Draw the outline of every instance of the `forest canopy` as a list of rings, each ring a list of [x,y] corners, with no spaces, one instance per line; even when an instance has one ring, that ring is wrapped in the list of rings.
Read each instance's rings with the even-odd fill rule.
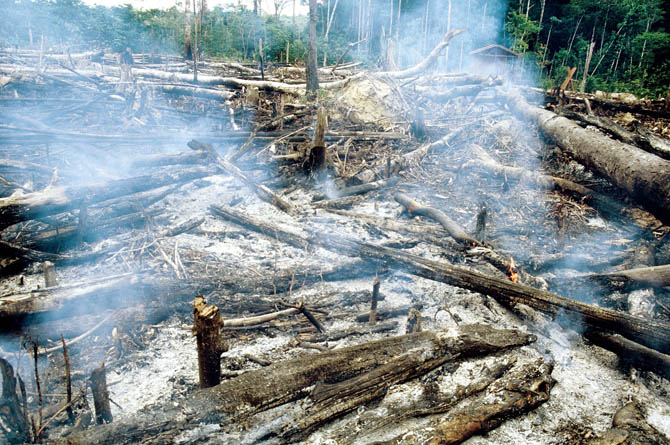
[[[439,68],[452,71],[476,70],[469,56],[470,51],[494,43],[503,45],[522,55],[526,81],[549,88],[560,84],[566,76],[569,67],[578,67],[574,79],[588,91],[597,90],[631,92],[639,96],[666,96],[670,82],[670,16],[670,0],[472,0],[455,2],[450,0],[319,0],[317,24],[319,63],[333,64],[353,44],[345,59],[359,61],[370,67],[399,68],[411,65],[425,56],[450,28],[468,29],[449,48]],[[205,57],[246,62],[257,61],[262,39],[264,59],[276,63],[302,64],[305,58],[307,37],[307,17],[260,13],[260,8],[249,9],[239,5],[209,8],[204,0],[178,4],[168,9],[139,10],[129,5],[114,7],[90,7],[78,0],[0,0],[6,16],[0,23],[0,46],[75,51],[92,50],[116,53],[129,46],[133,52],[183,55],[187,28],[195,36],[196,26],[198,54]],[[291,12],[291,0],[261,0],[275,11]]]

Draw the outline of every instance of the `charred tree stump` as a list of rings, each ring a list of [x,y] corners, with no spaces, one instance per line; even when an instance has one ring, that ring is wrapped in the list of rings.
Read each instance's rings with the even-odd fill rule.
[[[110,423],[113,421],[106,378],[106,371],[103,363],[100,367],[96,368],[91,372],[90,383],[94,401],[95,416],[97,424]]]
[[[310,152],[306,167],[309,171],[314,173],[315,175],[319,175],[323,170],[325,166],[326,160],[325,134],[328,124],[327,116],[324,108],[320,107],[317,114],[317,120],[315,129],[313,146]]]
[[[214,305],[207,305],[202,295],[195,298],[193,311],[194,317],[194,332],[196,333],[198,357],[200,388],[208,388],[217,385],[221,379],[221,368],[220,359],[221,353],[229,349],[222,338],[221,329],[223,325],[223,320],[218,307]]]
[[[422,317],[420,312],[416,309],[412,309],[409,313],[407,318],[406,331],[407,334],[417,332],[422,332]]]
[[[17,393],[17,381],[22,387],[23,383],[18,376],[14,374],[14,370],[8,361],[0,357],[0,371],[2,375],[2,395],[0,401],[0,428],[7,440],[11,443],[26,443],[30,442],[30,429],[26,412],[26,400],[21,401]]]
[[[373,326],[376,322],[377,305],[379,297],[380,280],[378,275],[373,284],[373,288],[371,296],[371,306],[369,318],[369,324]]]

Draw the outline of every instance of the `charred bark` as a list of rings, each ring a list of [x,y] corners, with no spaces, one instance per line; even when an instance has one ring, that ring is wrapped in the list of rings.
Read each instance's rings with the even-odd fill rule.
[[[527,344],[535,340],[533,335],[511,330],[500,330],[482,325],[465,325],[442,332],[424,332],[388,338],[316,354],[275,363],[257,370],[247,372],[233,379],[225,381],[214,387],[200,390],[192,395],[176,409],[171,403],[145,414],[138,415],[131,419],[93,428],[55,442],[63,444],[128,444],[160,438],[165,441],[171,433],[176,434],[205,422],[227,424],[234,418],[239,421],[247,416],[306,396],[303,390],[321,381],[327,385],[354,379],[345,384],[354,393],[341,399],[334,395],[336,400],[341,403],[354,399],[357,381],[374,381],[384,389],[384,380],[371,379],[376,368],[383,367],[380,376],[391,376],[393,367],[388,366],[395,358],[409,354],[413,357],[420,357],[426,370],[451,357],[469,357],[482,355]],[[397,373],[396,381],[409,377],[407,368],[403,366],[404,372]],[[333,415],[339,415],[347,411],[335,409]],[[327,387],[321,387],[327,392]]]
[[[492,297],[503,304],[511,304],[520,303],[549,314],[564,314],[566,322],[583,324],[617,332],[630,339],[664,353],[670,352],[670,324],[663,322],[647,320],[621,312],[584,303],[549,292],[512,282],[505,278],[499,278],[486,275],[468,269],[430,260],[395,249],[361,242],[331,234],[326,238],[317,235],[307,236],[289,232],[279,227],[270,225],[229,209],[213,206],[213,211],[218,215],[232,222],[270,237],[301,248],[317,246],[346,255],[370,258],[399,266],[412,274],[484,294]]]
[[[0,199],[0,230],[19,222],[78,209],[85,205],[91,204],[160,187],[168,184],[186,182],[199,178],[215,174],[216,170],[209,167],[196,167],[189,169],[183,169],[178,172],[167,172],[101,183],[80,187],[55,187],[41,191],[13,197],[9,197]]]

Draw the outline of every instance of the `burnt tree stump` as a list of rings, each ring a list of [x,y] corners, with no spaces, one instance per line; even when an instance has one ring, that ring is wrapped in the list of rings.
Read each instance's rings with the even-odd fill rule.
[[[223,325],[223,320],[218,307],[214,305],[207,305],[205,299],[201,296],[196,296],[194,303],[194,331],[196,335],[198,356],[200,387],[205,389],[220,384],[221,374],[220,354],[229,348],[222,338],[221,329]]]
[[[95,416],[97,424],[110,423],[113,421],[107,384],[106,379],[106,371],[105,371],[104,362],[101,366],[95,369],[91,372],[90,383],[94,401]]]

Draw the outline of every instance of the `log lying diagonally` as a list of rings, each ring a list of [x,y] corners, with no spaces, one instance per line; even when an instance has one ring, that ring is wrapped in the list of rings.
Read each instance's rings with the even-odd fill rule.
[[[564,150],[568,152],[577,160],[625,191],[634,199],[666,223],[670,222],[670,162],[631,145],[614,140],[605,135],[585,130],[576,123],[547,110],[532,106],[518,95],[507,95],[508,101],[516,112],[537,123],[545,135],[556,142]]]
[[[521,303],[546,313],[565,315],[570,323],[580,322],[590,326],[616,332],[630,339],[667,354],[670,350],[670,323],[648,320],[621,312],[581,302],[550,292],[540,290],[504,279],[489,276],[464,268],[423,258],[400,250],[362,242],[333,234],[300,235],[252,218],[231,209],[218,206],[212,206],[214,213],[234,223],[286,243],[302,248],[317,246],[346,255],[372,258],[398,266],[415,275],[485,294],[504,304]]]
[[[465,325],[436,333],[427,331],[388,338],[326,352],[299,357],[289,360],[275,363],[263,368],[245,373],[236,378],[225,381],[214,387],[201,390],[191,395],[177,409],[172,403],[119,422],[95,427],[83,432],[73,434],[56,442],[62,444],[124,444],[137,443],[153,439],[165,443],[171,443],[176,435],[188,428],[193,428],[202,423],[228,423],[236,418],[241,418],[306,396],[306,389],[318,382],[342,382],[389,364],[397,357],[410,354],[415,358],[421,358],[421,362],[438,366],[450,357],[464,358],[485,355],[498,351],[528,344],[536,339],[533,335],[513,330],[501,330],[482,325]],[[424,373],[435,367],[425,366],[420,370]]]

